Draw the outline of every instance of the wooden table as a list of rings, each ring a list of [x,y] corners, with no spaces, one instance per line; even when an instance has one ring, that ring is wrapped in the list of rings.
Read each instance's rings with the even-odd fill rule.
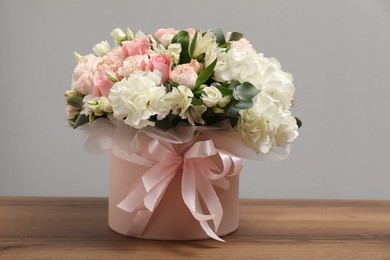
[[[110,230],[107,225],[107,198],[0,197],[0,259],[143,259],[293,259],[390,259],[390,201],[347,201],[313,200],[273,200],[245,199],[240,201],[240,227],[238,231],[224,238],[228,242],[224,243],[211,240],[180,242],[143,240],[125,237]]]

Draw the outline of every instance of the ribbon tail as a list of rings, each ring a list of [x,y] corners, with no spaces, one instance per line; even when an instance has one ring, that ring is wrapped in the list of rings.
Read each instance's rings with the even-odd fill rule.
[[[210,183],[208,179],[205,178],[202,174],[198,174],[196,177],[196,181],[197,189],[202,199],[203,200],[208,211],[214,216],[212,220],[213,220],[215,231],[217,231],[221,222],[223,215],[223,211],[222,206],[218,197],[213,187]]]
[[[208,214],[210,215],[203,214],[199,203],[197,198],[196,183],[195,177],[194,168],[191,162],[187,162],[183,165],[182,184],[182,194],[183,200],[186,205],[196,220],[197,219],[198,221],[205,220],[210,220],[214,218],[214,215]]]
[[[199,221],[202,228],[210,238],[214,238],[212,239],[222,242],[226,242],[226,241],[222,239],[212,230],[207,221]]]
[[[147,192],[141,180],[140,180],[136,182],[136,183],[130,190],[130,191],[126,197],[116,206],[127,212],[132,212],[139,208],[142,203],[144,198],[147,193]]]
[[[130,236],[138,236],[142,235],[149,221],[152,216],[153,212],[152,212],[148,210],[138,210],[136,213],[136,214],[127,231],[127,235]]]

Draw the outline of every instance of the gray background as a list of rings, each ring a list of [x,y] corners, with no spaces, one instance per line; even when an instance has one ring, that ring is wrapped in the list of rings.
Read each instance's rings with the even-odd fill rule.
[[[82,54],[90,53],[93,45],[103,40],[111,40],[110,31],[116,27],[152,32],[162,27],[188,28],[193,27],[205,29],[219,27],[226,31],[241,31],[250,40],[257,50],[280,61],[284,70],[292,73],[295,79],[297,106],[292,112],[304,121],[300,136],[293,145],[290,157],[286,161],[275,163],[246,161],[241,177],[241,197],[286,198],[390,199],[389,151],[390,147],[390,79],[390,1],[184,1],[180,0],[170,1],[30,1],[0,0],[0,195],[101,196],[106,196],[108,191],[108,155],[89,155],[83,148],[83,140],[80,132],[67,127],[63,91],[70,88],[72,71],[76,64],[71,52],[76,51]]]

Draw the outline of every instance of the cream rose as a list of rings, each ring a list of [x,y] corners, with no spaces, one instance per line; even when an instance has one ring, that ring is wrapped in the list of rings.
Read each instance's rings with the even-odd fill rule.
[[[212,108],[216,106],[221,101],[222,97],[222,95],[220,91],[214,86],[211,86],[203,88],[203,90],[205,93],[205,95],[203,94],[202,93],[201,98],[204,104],[208,107]]]

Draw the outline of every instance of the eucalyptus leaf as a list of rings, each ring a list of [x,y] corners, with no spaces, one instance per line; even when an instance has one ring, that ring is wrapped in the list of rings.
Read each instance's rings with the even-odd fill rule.
[[[230,117],[236,118],[239,117],[239,109],[238,109],[233,106],[229,106],[225,111],[226,111],[226,115]]]
[[[198,75],[195,85],[195,89],[197,89],[199,87],[210,78],[214,71],[215,65],[216,67],[217,59],[216,59],[207,67]]]
[[[226,43],[225,36],[223,32],[220,28],[216,28],[218,29],[214,29],[213,32],[216,38],[216,41],[218,44],[220,46]]]
[[[252,84],[248,82],[245,82],[236,86],[235,87],[233,91],[233,95],[235,99],[240,100],[247,101],[251,101],[253,97],[260,93],[260,90],[259,90],[252,85]]]
[[[233,107],[240,110],[245,110],[251,108],[253,106],[253,102],[251,101],[241,101],[241,100],[237,102],[232,105],[232,107]]]
[[[240,84],[241,83],[235,80],[233,80],[229,83],[226,83],[222,85],[228,89],[233,91],[234,90],[236,86]]]

